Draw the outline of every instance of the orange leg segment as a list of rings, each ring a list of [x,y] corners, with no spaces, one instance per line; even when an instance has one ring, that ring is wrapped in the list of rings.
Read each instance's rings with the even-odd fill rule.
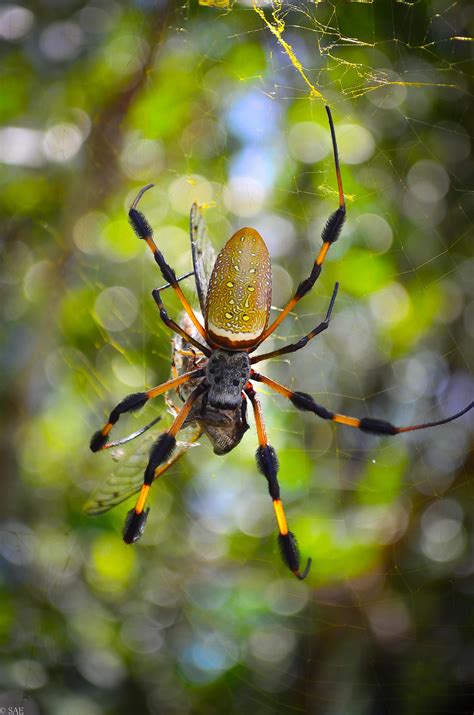
[[[144,193],[154,185],[150,184],[141,189],[134,201],[129,212],[129,217],[130,223],[137,236],[145,241],[153,254],[154,258],[160,269],[164,279],[167,281],[176,293],[182,304],[184,309],[200,334],[206,341],[206,332],[183,293],[177,279],[175,272],[167,263],[163,255],[157,246],[153,238],[153,233],[151,227],[143,214],[137,210],[137,206]]]
[[[314,262],[310,275],[304,280],[299,285],[294,296],[278,316],[263,333],[259,340],[259,345],[272,334],[302,297],[312,289],[321,272],[322,266],[331,245],[336,242],[341,232],[345,220],[346,210],[342,181],[340,170],[338,152],[335,131],[330,109],[326,106],[332,141],[335,167],[338,186],[339,202],[339,207],[329,218],[322,232],[322,237],[323,244]]]
[[[96,452],[105,449],[108,441],[109,434],[114,426],[117,422],[122,414],[135,411],[141,409],[149,399],[152,399],[190,380],[204,375],[204,369],[197,369],[179,376],[147,391],[132,394],[126,397],[117,405],[113,408],[105,425],[92,436],[90,443],[90,447],[91,451]]]
[[[413,425],[398,427],[385,420],[368,417],[359,418],[332,412],[315,402],[311,396],[306,393],[293,391],[263,375],[252,370],[250,380],[261,382],[267,385],[276,392],[289,399],[297,409],[312,412],[322,419],[328,420],[374,434],[393,435],[434,427],[448,423],[461,417],[474,407],[473,401],[460,411],[446,418],[436,421]]]
[[[160,289],[153,289],[152,295],[159,310],[162,321],[172,330],[181,336],[188,342],[196,347],[201,352],[207,356],[210,356],[210,349],[204,346],[187,332],[172,319],[170,318],[161,298]]]
[[[197,399],[207,388],[201,383],[190,395],[179,412],[170,428],[158,437],[150,453],[150,458],[144,474],[144,482],[139,493],[135,507],[128,512],[125,523],[123,537],[125,543],[134,543],[140,538],[144,530],[149,509],[144,509],[150,488],[160,468],[171,456],[176,446],[176,435],[183,425]]]
[[[339,285],[336,282],[325,319],[306,335],[299,339],[298,342],[288,345],[274,351],[254,356],[250,361],[252,364],[286,354],[294,352],[301,349],[306,346],[308,342],[328,328]]]
[[[272,501],[279,532],[278,539],[282,558],[288,567],[298,579],[303,580],[308,573],[311,563],[310,558],[303,572],[300,571],[300,559],[296,539],[293,533],[289,531],[280,494],[280,489],[277,477],[278,467],[278,460],[275,451],[268,442],[263,416],[259,400],[251,385],[247,385],[245,392],[252,404],[255,418],[259,446],[256,455],[258,469],[267,479],[269,491]]]

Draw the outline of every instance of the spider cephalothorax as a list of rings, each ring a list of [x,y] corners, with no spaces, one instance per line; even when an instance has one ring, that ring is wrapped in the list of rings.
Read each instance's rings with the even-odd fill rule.
[[[250,377],[250,362],[248,353],[239,351],[233,352],[221,349],[215,349],[209,357],[206,368],[206,378],[209,385],[208,400],[211,406],[222,409],[231,409],[237,407],[242,401],[242,392]]]
[[[204,327],[184,296],[174,271],[167,263],[154,241],[152,230],[143,214],[137,210],[138,201],[151,184],[140,191],[129,212],[130,222],[138,237],[148,244],[164,278],[177,294],[187,314],[186,330],[169,317],[157,288],[152,292],[163,322],[184,341],[175,353],[185,355],[184,372],[174,365],[172,380],[145,391],[127,396],[112,410],[106,423],[91,439],[90,446],[93,452],[110,448],[109,433],[121,414],[139,409],[149,400],[176,388],[184,402],[171,427],[160,435],[152,447],[135,507],[129,511],[124,528],[124,541],[131,544],[139,539],[144,529],[148,510],[146,503],[151,484],[173,460],[177,432],[193,420],[210,438],[216,453],[223,454],[239,443],[248,426],[246,420],[246,400],[252,405],[258,438],[257,467],[266,479],[277,522],[279,546],[285,563],[298,579],[303,579],[309,570],[311,559],[302,571],[295,537],[288,527],[281,499],[277,475],[279,466],[275,450],[268,442],[262,411],[253,384],[262,382],[279,394],[289,399],[297,409],[311,412],[321,418],[379,435],[394,435],[447,423],[463,415],[474,406],[474,401],[457,414],[435,422],[399,427],[384,420],[367,417],[357,418],[333,412],[315,402],[307,393],[291,390],[254,370],[252,366],[263,360],[297,351],[328,327],[338,288],[336,283],[324,320],[298,341],[267,353],[249,357],[276,329],[302,297],[311,290],[318,278],[328,251],[340,234],[346,213],[334,128],[329,108],[326,108],[331,132],[340,206],[329,218],[322,232],[322,246],[313,263],[309,275],[299,284],[293,297],[269,326],[272,287],[270,257],[262,237],[253,228],[242,228],[231,237],[216,258],[208,280],[200,280],[206,271],[203,261],[197,261],[199,247],[192,242],[194,270],[198,295],[205,321]],[[191,212],[191,237],[200,220],[194,205]],[[155,422],[116,444],[120,444],[138,435]],[[114,493],[111,505],[121,496]],[[95,513],[105,509],[102,501]]]

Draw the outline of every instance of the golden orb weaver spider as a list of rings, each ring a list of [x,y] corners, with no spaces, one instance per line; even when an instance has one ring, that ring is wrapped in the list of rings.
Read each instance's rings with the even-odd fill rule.
[[[297,342],[261,355],[249,357],[277,328],[293,308],[313,287],[319,276],[329,248],[339,238],[345,219],[346,211],[335,132],[330,109],[326,107],[331,134],[340,205],[329,218],[322,232],[322,246],[315,259],[309,275],[298,286],[294,296],[269,326],[272,287],[271,264],[267,248],[260,234],[252,228],[241,228],[231,237],[217,256],[206,288],[207,296],[203,295],[204,281],[198,281],[198,266],[193,245],[194,274],[204,317],[203,326],[182,292],[178,279],[154,241],[151,227],[137,206],[142,196],[152,185],[145,186],[139,193],[129,212],[129,220],[137,236],[148,244],[163,277],[178,296],[187,315],[186,330],[170,318],[162,301],[160,288],[152,292],[163,322],[182,339],[184,347],[193,346],[200,357],[187,365],[196,367],[180,373],[175,369],[172,379],[147,391],[130,394],[115,406],[104,426],[91,437],[90,449],[96,452],[128,441],[152,426],[157,420],[125,439],[109,444],[109,434],[122,414],[140,409],[150,400],[173,389],[190,388],[187,394],[180,393],[185,403],[177,413],[171,427],[160,435],[152,446],[135,507],[128,512],[122,537],[127,544],[136,542],[143,533],[149,509],[146,504],[152,482],[176,460],[172,456],[177,444],[176,436],[183,426],[195,420],[199,425],[198,435],[204,428],[219,455],[231,450],[240,440],[248,427],[245,417],[247,399],[253,408],[259,445],[256,454],[257,467],[266,479],[276,518],[281,555],[286,565],[298,579],[303,580],[309,571],[311,558],[302,571],[295,535],[289,530],[280,495],[277,454],[268,441],[261,406],[252,384],[259,381],[291,401],[297,409],[314,413],[318,417],[377,435],[395,435],[445,424],[462,416],[474,406],[473,401],[461,411],[447,418],[427,423],[398,427],[384,420],[368,417],[358,418],[332,412],[316,402],[309,394],[291,390],[254,370],[253,366],[260,361],[301,350],[311,340],[328,328],[338,289],[336,282],[325,319]],[[88,513],[100,513],[137,490],[116,495],[117,499],[106,504],[99,503]]]

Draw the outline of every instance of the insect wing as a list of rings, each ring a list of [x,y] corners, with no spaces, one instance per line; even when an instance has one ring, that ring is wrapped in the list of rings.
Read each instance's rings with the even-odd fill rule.
[[[205,314],[206,297],[210,278],[216,257],[216,253],[210,240],[205,221],[201,208],[194,202],[190,212],[190,235],[193,264],[197,291],[202,314]]]
[[[129,453],[122,447],[116,450],[113,454],[117,464],[116,468],[96,490],[84,506],[84,511],[89,515],[99,515],[109,510],[140,491],[143,481],[143,474],[148,462],[150,449],[157,435],[148,433],[141,438],[138,447]],[[155,475],[155,481],[176,462],[192,447],[197,445],[197,441],[202,431],[196,423],[191,423],[187,428],[181,431],[180,435],[181,439],[177,443],[176,448],[170,458],[157,469]]]

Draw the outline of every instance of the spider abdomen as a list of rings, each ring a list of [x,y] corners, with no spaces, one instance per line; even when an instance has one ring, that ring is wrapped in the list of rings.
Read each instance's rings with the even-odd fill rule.
[[[206,304],[206,329],[214,343],[224,348],[232,350],[241,350],[255,345],[267,326],[271,302],[272,280],[270,259],[266,245],[258,232],[251,228],[242,228],[231,237],[218,255],[210,278]]]

